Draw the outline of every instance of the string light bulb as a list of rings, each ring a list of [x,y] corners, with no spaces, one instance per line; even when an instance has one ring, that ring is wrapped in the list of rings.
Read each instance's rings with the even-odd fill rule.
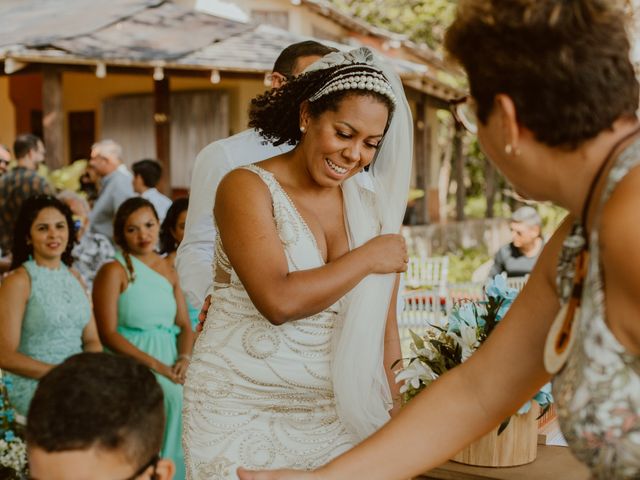
[[[162,81],[164,78],[164,71],[162,67],[158,66],[156,66],[155,68],[154,66],[153,77],[154,81]]]
[[[210,78],[210,80],[212,84],[216,84],[220,83],[221,79],[220,72],[217,70],[212,70]]]
[[[96,66],[95,74],[97,78],[101,78],[101,79],[106,77],[107,71],[106,64],[103,62],[98,62]]]

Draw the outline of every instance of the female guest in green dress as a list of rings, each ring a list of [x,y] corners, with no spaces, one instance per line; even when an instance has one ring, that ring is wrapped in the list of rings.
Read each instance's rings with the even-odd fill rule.
[[[121,250],[115,260],[104,265],[94,280],[93,297],[98,328],[103,343],[114,352],[132,357],[146,365],[155,372],[164,393],[166,424],[161,456],[171,458],[176,464],[176,479],[184,478],[184,459],[181,442],[182,424],[182,386],[190,358],[193,342],[193,333],[189,322],[185,301],[175,272],[155,250],[159,234],[159,223],[157,215],[151,203],[140,197],[134,197],[124,202],[117,211],[114,223],[114,239]]]
[[[19,414],[26,415],[39,378],[71,355],[85,351],[98,351],[102,349],[88,299],[78,273],[69,268],[73,260],[71,253],[74,243],[75,235],[71,213],[64,204],[54,197],[46,195],[37,195],[26,200],[22,205],[15,227],[12,263],[12,273],[3,281],[0,291],[0,365],[14,386],[9,393],[11,401]]]

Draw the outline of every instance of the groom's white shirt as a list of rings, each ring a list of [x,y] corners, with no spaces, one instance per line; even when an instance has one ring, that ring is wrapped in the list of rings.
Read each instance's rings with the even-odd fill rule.
[[[185,234],[177,252],[176,264],[181,286],[191,304],[196,308],[200,308],[212,284],[212,265],[214,258],[214,246],[217,233],[213,220],[213,207],[217,188],[222,178],[233,169],[269,158],[291,150],[294,146],[288,145],[274,146],[267,142],[253,129],[249,129],[230,137],[212,142],[197,155],[192,174],[189,204],[185,228]]]

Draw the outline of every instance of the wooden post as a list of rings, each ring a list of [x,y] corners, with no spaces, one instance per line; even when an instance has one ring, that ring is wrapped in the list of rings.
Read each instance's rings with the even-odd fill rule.
[[[154,80],[154,116],[156,153],[156,157],[162,166],[163,172],[158,188],[162,193],[172,198],[171,183],[170,135],[170,95],[169,80],[166,75],[162,80]]]
[[[46,155],[45,162],[50,169],[56,169],[61,167],[67,163],[64,160],[64,132],[62,102],[62,76],[60,71],[57,67],[50,65],[43,66],[43,84],[42,88],[43,108],[42,122],[43,124],[43,139],[47,153]]]
[[[428,106],[425,116],[426,130],[425,135],[427,147],[428,163],[428,183],[425,200],[428,210],[428,217],[429,223],[438,223],[442,221],[446,221],[446,213],[442,213],[444,209],[441,201],[440,182],[443,167],[442,162],[442,154],[438,141],[439,131],[441,127],[436,107]]]
[[[462,143],[463,129],[460,123],[456,121],[453,143],[452,161],[455,170],[456,186],[456,220],[461,221],[465,219],[464,206],[466,195],[466,191],[464,183],[464,167],[465,161],[462,149]]]
[[[414,122],[414,144],[415,148],[414,155],[414,163],[416,175],[416,188],[421,189],[427,193],[429,182],[428,176],[429,172],[429,163],[430,161],[428,149],[428,126],[426,122],[426,112],[425,97],[424,93],[416,104],[416,119]],[[426,197],[417,200],[415,206],[418,223],[423,224],[428,223],[429,221]]]

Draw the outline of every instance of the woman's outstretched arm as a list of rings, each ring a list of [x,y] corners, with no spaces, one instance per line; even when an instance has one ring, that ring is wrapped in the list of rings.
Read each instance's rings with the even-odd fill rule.
[[[555,267],[562,242],[571,225],[566,220],[546,247],[527,284],[505,317],[486,342],[467,362],[444,375],[410,402],[398,415],[367,440],[315,472],[298,472],[287,470],[268,472],[250,472],[239,469],[240,480],[345,480],[357,478],[372,480],[403,480],[423,473],[445,462],[466,445],[488,432],[530,399],[550,377],[543,367],[543,349],[548,330],[559,309],[555,288]]]

